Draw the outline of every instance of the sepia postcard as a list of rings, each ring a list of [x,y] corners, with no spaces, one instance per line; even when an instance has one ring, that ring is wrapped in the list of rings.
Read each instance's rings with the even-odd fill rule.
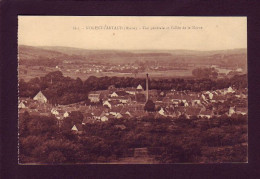
[[[18,15],[18,87],[19,91],[18,104],[18,163],[26,165],[79,164],[173,164],[248,163],[248,97],[247,42],[247,17],[235,17],[141,16],[33,16]]]

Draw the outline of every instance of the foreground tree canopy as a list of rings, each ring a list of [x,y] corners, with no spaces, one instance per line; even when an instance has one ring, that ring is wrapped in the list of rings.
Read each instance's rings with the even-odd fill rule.
[[[155,104],[152,100],[148,100],[145,105],[144,107],[144,111],[145,110],[150,112],[155,111]]]
[[[83,125],[82,134],[76,134],[67,129],[67,125],[71,126],[67,120],[67,124],[59,128],[54,117],[46,117],[34,115],[30,115],[26,112],[19,115],[19,163],[78,163],[101,162],[110,162],[120,160],[120,158],[134,157],[133,148],[147,148],[149,157],[151,156],[160,163],[199,163],[238,162],[247,162],[247,116],[237,115],[229,117],[225,115],[219,117],[215,117],[210,120],[203,118],[186,119],[181,117],[177,119],[167,118],[154,119],[151,115],[139,120],[133,119],[129,120],[125,119],[110,119],[106,122],[89,124]],[[80,123],[81,114],[75,111],[71,119],[77,124]],[[125,128],[117,128],[118,125],[125,126]]]

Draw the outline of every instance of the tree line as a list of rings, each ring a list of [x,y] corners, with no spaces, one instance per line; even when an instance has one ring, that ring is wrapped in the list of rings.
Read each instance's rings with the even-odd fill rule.
[[[83,81],[79,78],[75,79],[68,77],[64,77],[61,71],[49,72],[45,77],[38,77],[34,78],[27,82],[26,83],[23,79],[19,80],[19,97],[29,97],[33,98],[40,90],[44,93],[49,100],[50,103],[55,104],[69,104],[77,102],[86,100],[88,95],[89,91],[102,90],[106,90],[109,86],[113,85],[117,88],[136,87],[141,84],[145,91],[146,85],[146,78],[119,77],[100,77],[90,76],[87,80]],[[183,79],[179,78],[165,79],[149,79],[149,89],[154,89],[164,91],[173,89],[178,91],[187,90],[198,92],[208,90],[213,90],[227,88],[230,86],[233,86],[238,89],[247,87],[247,75],[237,75],[230,79],[226,78],[222,79],[213,79],[201,78]]]

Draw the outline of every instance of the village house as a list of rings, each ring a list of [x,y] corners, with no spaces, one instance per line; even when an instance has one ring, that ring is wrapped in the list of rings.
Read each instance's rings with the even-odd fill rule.
[[[100,118],[102,122],[108,121],[109,118],[106,116],[104,115]]]
[[[118,97],[118,94],[115,92],[114,92],[110,95],[113,99],[113,97]]]
[[[131,95],[135,95],[136,93],[136,89],[135,88],[127,87],[126,89],[125,87],[125,92]]]
[[[231,87],[228,88],[224,90],[224,94],[231,93],[235,93],[235,90]]]
[[[35,97],[32,99],[42,103],[47,103],[47,99],[44,94],[40,91],[39,91]]]
[[[165,116],[165,112],[163,108],[161,108],[158,113],[163,116]]]
[[[100,101],[100,93],[92,92],[91,91],[88,95],[88,100],[89,98],[90,102],[97,103]]]
[[[69,117],[69,113],[66,111],[63,115],[64,118]]]
[[[26,108],[26,104],[25,106],[24,102],[20,102],[18,106],[19,109],[23,109]]]
[[[103,106],[106,106],[110,108],[110,110],[112,106],[111,106],[110,102],[106,100],[106,101],[103,102]]]
[[[77,134],[81,134],[83,131],[82,125],[78,124],[77,124],[73,125],[73,127],[71,129],[71,131],[75,132]]]
[[[228,112],[228,116],[233,116],[231,115],[235,113],[235,107],[230,107]]]
[[[55,115],[59,115],[59,114],[58,110],[53,108],[51,111],[51,114]]]
[[[138,90],[136,91],[144,91],[143,87],[139,84],[136,89]]]

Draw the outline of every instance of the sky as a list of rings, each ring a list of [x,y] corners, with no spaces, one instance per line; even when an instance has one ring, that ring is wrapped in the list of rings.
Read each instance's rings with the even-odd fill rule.
[[[129,50],[174,50],[178,49],[207,51],[210,50],[223,50],[239,48],[247,48],[247,17],[182,17],[166,16],[162,17],[156,16],[83,16],[18,16],[18,45],[43,46],[63,46],[97,50],[106,49]]]

